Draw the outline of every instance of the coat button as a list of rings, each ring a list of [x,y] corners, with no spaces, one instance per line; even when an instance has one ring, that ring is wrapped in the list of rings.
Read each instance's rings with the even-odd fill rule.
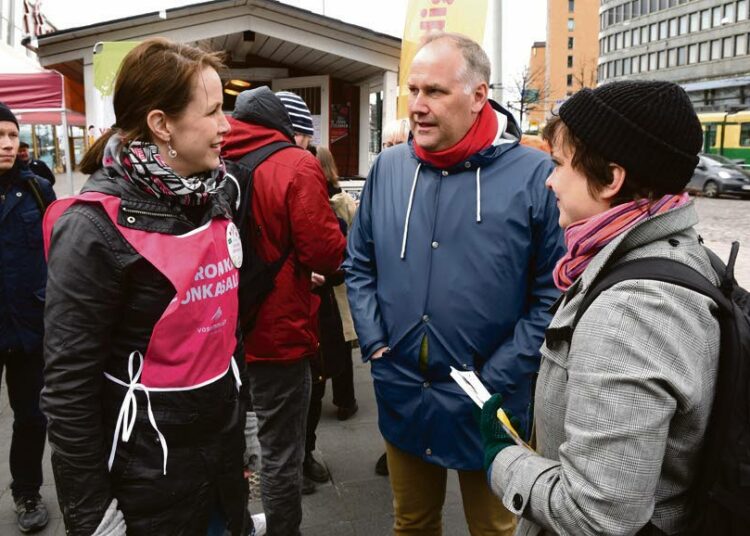
[[[425,323],[429,322],[429,315],[426,314],[422,316],[422,321]]]
[[[442,172],[442,176],[448,176],[449,174],[450,173],[446,170],[443,170]]]
[[[431,245],[431,246],[433,249],[437,249],[439,246],[439,242],[435,241],[433,241]]]
[[[523,499],[521,495],[516,493],[513,497],[512,501],[512,505],[515,510],[519,510],[522,508],[523,504]]]
[[[425,381],[423,384],[424,389],[425,388],[429,388],[430,387],[430,383],[429,381]]]
[[[673,247],[675,247],[679,246],[680,243],[679,240],[675,239],[676,238],[672,238],[668,240],[669,244]]]
[[[126,218],[126,221],[131,224],[135,223],[136,222],[136,218],[132,216],[130,216]]]
[[[23,195],[22,192],[16,192],[16,196],[20,198]]]
[[[425,450],[425,454],[428,456],[431,456],[432,454],[432,452],[430,448],[428,448]]]
[[[467,170],[468,169],[471,167],[471,164],[468,160],[467,162],[465,162],[464,166]]]

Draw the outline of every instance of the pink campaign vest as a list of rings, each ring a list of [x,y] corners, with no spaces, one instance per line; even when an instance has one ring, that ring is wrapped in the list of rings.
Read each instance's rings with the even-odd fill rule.
[[[199,388],[221,379],[232,368],[238,388],[240,384],[239,374],[232,356],[236,346],[239,274],[237,268],[242,264],[242,251],[236,226],[225,218],[215,218],[203,226],[183,235],[170,235],[127,228],[118,224],[120,198],[100,193],[90,192],[54,202],[46,212],[43,225],[45,250],[48,254],[53,227],[60,215],[77,202],[99,203],[127,242],[171,282],[177,292],[156,324],[144,356],[138,348],[130,354],[128,365],[129,379],[122,380],[105,373],[106,378],[127,388],[116,424],[109,461],[111,468],[121,430],[123,443],[128,441],[134,425],[137,408],[136,390],[146,393],[148,419],[160,438],[164,456],[163,471],[166,475],[168,451],[166,440],[157,427],[151,408],[149,391],[181,391]]]

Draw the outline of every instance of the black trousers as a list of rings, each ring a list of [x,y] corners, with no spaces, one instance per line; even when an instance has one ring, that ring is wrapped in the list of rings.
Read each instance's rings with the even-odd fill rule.
[[[45,445],[46,427],[46,419],[39,407],[39,400],[43,382],[43,361],[41,349],[37,352],[28,354],[20,350],[2,351],[0,355],[0,380],[4,369],[10,405],[13,412],[13,430],[10,451],[10,470],[12,479],[11,488],[14,499],[37,495],[42,484],[42,459]]]
[[[356,401],[354,392],[353,379],[352,349],[351,343],[347,342],[348,358],[344,360],[342,371],[331,379],[333,395],[333,403],[338,407],[352,407]],[[322,411],[322,400],[325,394],[326,379],[312,383],[309,409],[307,419],[305,449],[306,455],[314,451],[316,446],[316,430],[319,423]]]

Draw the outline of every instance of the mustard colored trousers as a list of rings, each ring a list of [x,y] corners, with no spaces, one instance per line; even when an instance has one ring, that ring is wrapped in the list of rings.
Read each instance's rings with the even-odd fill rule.
[[[397,448],[386,441],[387,460],[393,496],[395,522],[394,531],[395,536],[442,536],[442,510],[445,498],[447,477],[447,469],[426,462]],[[492,492],[486,480],[486,472],[481,471],[457,471],[458,475],[466,521],[472,536],[511,536],[515,528],[515,516],[504,507],[501,502]]]

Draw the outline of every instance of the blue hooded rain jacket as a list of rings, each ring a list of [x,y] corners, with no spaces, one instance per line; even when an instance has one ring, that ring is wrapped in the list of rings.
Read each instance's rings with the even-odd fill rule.
[[[510,114],[493,102],[500,125],[495,144],[449,170],[436,169],[416,158],[411,141],[383,151],[371,169],[362,194],[361,205],[349,234],[347,258],[344,264],[351,311],[365,361],[381,346],[390,346],[390,353],[371,362],[382,436],[398,448],[442,467],[464,470],[482,469],[483,453],[478,425],[472,414],[472,402],[449,376],[450,367],[476,371],[491,393],[503,393],[506,408],[518,417],[524,430],[530,429],[532,397],[544,331],[552,317],[548,310],[559,294],[553,283],[551,271],[564,250],[555,197],[544,185],[553,167],[549,157],[540,151],[519,145],[520,132]],[[426,366],[418,361],[423,338],[427,339],[428,355]]]

